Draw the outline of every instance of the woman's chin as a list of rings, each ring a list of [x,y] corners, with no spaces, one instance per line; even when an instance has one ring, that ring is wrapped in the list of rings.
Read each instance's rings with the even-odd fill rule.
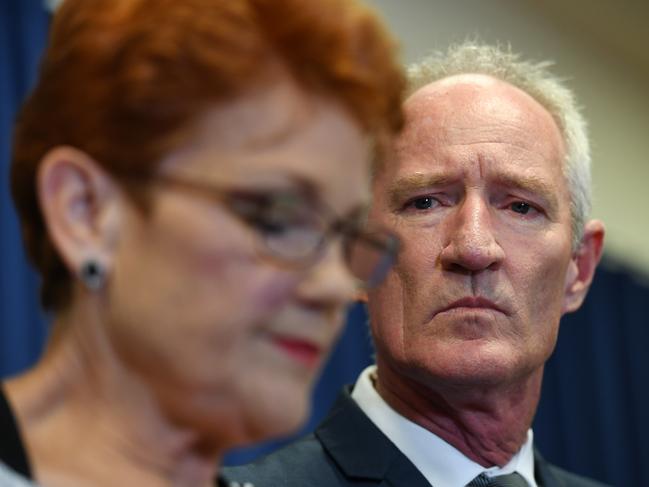
[[[311,408],[311,396],[314,378],[312,374],[272,374],[267,374],[263,379],[250,382],[247,387],[240,389],[238,396],[239,410],[245,417],[246,427],[255,437],[252,441],[264,441],[278,437],[284,437],[292,434],[299,430],[308,419]]]
[[[265,413],[255,415],[255,423],[253,428],[257,435],[256,442],[270,440],[279,437],[285,437],[295,433],[305,424],[308,418],[309,408],[309,400],[296,401],[289,403],[282,401],[277,401],[276,403],[264,408]]]

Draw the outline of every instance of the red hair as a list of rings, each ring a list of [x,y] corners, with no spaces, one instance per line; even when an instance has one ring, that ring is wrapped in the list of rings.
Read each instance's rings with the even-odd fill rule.
[[[58,309],[68,304],[71,296],[71,277],[48,238],[37,200],[35,184],[37,167],[45,154],[56,145],[72,145],[91,155],[109,174],[136,173],[144,178],[152,175],[162,157],[182,144],[182,134],[205,110],[264,81],[264,71],[279,60],[306,89],[338,100],[371,135],[398,131],[402,126],[401,101],[405,82],[395,57],[395,44],[371,11],[351,0],[66,0],[55,16],[38,83],[19,114],[13,146],[12,193],[19,214],[28,255],[43,276],[42,301],[45,308]]]

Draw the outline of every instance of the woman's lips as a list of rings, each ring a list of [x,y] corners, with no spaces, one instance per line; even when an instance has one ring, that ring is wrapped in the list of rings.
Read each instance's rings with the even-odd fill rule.
[[[273,339],[274,344],[284,352],[288,356],[298,362],[308,367],[315,367],[319,362],[321,351],[320,347],[312,342],[305,340],[296,338],[275,336]]]

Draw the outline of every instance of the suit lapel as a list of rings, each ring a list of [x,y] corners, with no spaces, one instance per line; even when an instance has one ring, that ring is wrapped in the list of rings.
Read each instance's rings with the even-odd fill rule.
[[[338,467],[350,481],[369,481],[382,486],[431,487],[418,470],[369,419],[350,396],[348,387],[340,395],[328,416],[315,431],[316,436]]]

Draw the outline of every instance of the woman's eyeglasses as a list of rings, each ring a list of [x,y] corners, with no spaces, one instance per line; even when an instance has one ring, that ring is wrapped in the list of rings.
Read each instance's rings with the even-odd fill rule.
[[[381,282],[396,259],[400,243],[396,236],[383,229],[366,228],[364,212],[359,211],[345,218],[332,218],[333,213],[321,204],[317,205],[311,199],[297,191],[262,191],[237,188],[225,188],[158,174],[153,178],[153,182],[193,192],[219,202],[233,215],[253,230],[262,245],[258,247],[260,255],[282,265],[294,267],[306,267],[315,263],[322,255],[328,243],[339,235],[342,239],[345,260],[351,272],[366,287],[373,287]]]

